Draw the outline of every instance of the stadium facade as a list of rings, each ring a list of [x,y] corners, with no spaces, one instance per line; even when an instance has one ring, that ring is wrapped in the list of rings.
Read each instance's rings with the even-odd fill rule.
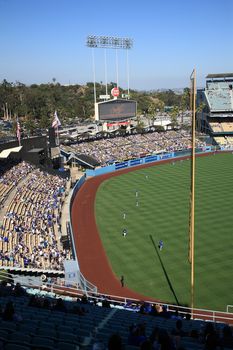
[[[213,143],[222,146],[229,147],[233,145],[233,77],[233,73],[224,73],[222,74],[208,74],[206,78],[206,87],[203,89],[198,89],[197,94],[197,125],[200,130],[210,135],[213,139]]]

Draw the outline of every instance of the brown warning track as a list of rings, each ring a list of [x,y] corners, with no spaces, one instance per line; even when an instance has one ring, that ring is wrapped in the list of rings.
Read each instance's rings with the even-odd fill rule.
[[[97,286],[99,293],[143,300],[151,300],[155,301],[155,299],[141,295],[125,287],[122,288],[120,282],[120,276],[116,276],[112,270],[100,238],[95,218],[95,198],[99,185],[106,179],[140,169],[166,163],[190,158],[188,155],[177,159],[171,158],[173,159],[164,160],[154,163],[146,164],[113,172],[88,179],[81,187],[74,198],[71,214],[75,247],[79,263],[80,269],[85,278],[92,283]],[[209,153],[198,155],[201,156],[205,156],[211,154]]]

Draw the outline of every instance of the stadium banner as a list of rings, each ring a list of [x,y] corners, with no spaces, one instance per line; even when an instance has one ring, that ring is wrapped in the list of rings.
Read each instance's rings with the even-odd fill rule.
[[[145,163],[147,163],[151,162],[156,161],[158,160],[158,156],[156,155],[154,156],[147,156],[145,159]]]
[[[144,163],[144,159],[142,158],[139,158],[135,159],[129,161],[129,166],[139,165]]]
[[[130,121],[125,121],[123,122],[119,122],[111,123],[107,123],[107,127],[118,126],[125,126],[130,124]]]
[[[174,158],[175,155],[173,151],[172,153],[166,153],[158,156],[158,160],[164,160],[165,159]]]
[[[201,149],[205,152],[210,152],[212,150],[211,146],[206,146]]]
[[[181,150],[181,151],[152,155],[141,158],[132,159],[127,161],[124,161],[119,163],[113,164],[103,167],[97,168],[93,170],[91,169],[87,169],[86,172],[86,176],[96,176],[105,174],[110,172],[114,172],[116,170],[124,169],[126,168],[149,163],[168,159],[177,158],[185,156],[190,156],[190,149],[185,149],[187,150]],[[201,154],[199,153],[204,153],[211,152],[212,150],[211,146],[207,146],[205,147],[196,149],[196,153]]]
[[[127,168],[129,165],[129,161],[124,161],[126,162],[123,162],[115,164],[115,170],[124,169],[122,168]]]

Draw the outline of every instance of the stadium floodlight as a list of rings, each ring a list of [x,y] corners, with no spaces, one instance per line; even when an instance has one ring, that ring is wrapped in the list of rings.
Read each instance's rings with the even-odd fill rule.
[[[126,37],[106,36],[88,35],[86,39],[86,46],[92,49],[92,64],[93,68],[94,90],[94,102],[96,105],[96,93],[95,70],[95,66],[94,49],[97,48],[105,49],[105,76],[106,94],[104,95],[108,96],[107,77],[107,67],[106,50],[109,49],[115,49],[116,55],[116,78],[117,88],[118,86],[118,52],[117,54],[118,49],[122,49],[126,50],[127,60],[127,74],[128,96],[129,99],[129,60],[128,56],[129,48],[130,50],[133,46],[133,40],[130,38]]]
[[[86,45],[91,48],[99,48],[118,49],[131,49],[133,46],[133,40],[130,38],[125,38],[109,36],[104,36],[89,35],[87,38]]]

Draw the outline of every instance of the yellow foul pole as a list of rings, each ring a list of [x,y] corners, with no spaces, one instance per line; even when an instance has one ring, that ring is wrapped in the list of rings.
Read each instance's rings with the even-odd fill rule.
[[[190,225],[189,230],[190,234],[189,259],[191,266],[191,307],[193,310],[194,304],[194,281],[195,283],[194,276],[194,235],[195,213],[195,134],[196,116],[195,118],[196,110],[196,70],[194,69],[192,73],[190,78],[191,80],[191,89],[192,97],[191,95],[192,117],[192,144],[191,167],[191,181],[190,204]]]

